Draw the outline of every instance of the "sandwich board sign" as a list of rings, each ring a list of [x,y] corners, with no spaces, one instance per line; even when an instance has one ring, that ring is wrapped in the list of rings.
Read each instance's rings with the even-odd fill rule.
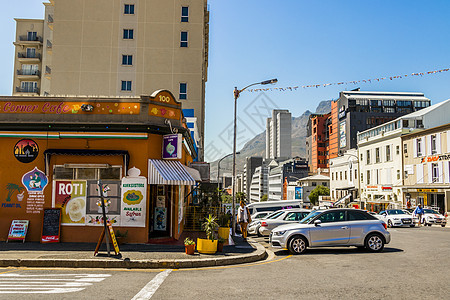
[[[10,228],[7,240],[7,242],[11,240],[15,240],[25,242],[25,240],[29,223],[29,220],[13,220]]]

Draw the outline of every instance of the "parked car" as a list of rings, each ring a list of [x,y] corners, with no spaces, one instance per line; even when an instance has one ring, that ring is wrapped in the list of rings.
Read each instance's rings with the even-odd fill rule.
[[[414,215],[409,209],[403,209],[403,211],[407,214],[412,216],[415,227],[417,224],[418,226],[419,218]]]
[[[273,212],[270,211],[266,211],[262,212],[257,212],[252,215],[251,214],[251,219],[254,220],[264,219],[265,218]]]
[[[402,226],[413,227],[415,226],[414,221],[412,216],[401,209],[389,209],[391,210],[382,211],[378,214],[382,217],[379,218],[385,222],[389,228],[396,226]]]
[[[258,231],[261,236],[269,236],[272,229],[278,226],[294,222],[299,222],[311,212],[311,210],[297,208],[295,209],[290,209],[282,210],[280,214],[275,215],[270,218],[262,220]]]
[[[424,208],[424,213],[422,217],[422,224],[430,226],[434,224],[435,225],[440,225],[443,227],[445,227],[447,223],[447,218],[436,211],[432,209],[428,209]]]
[[[269,241],[272,247],[277,248],[287,249],[294,254],[301,254],[305,252],[308,247],[354,246],[360,247],[364,247],[372,252],[379,252],[384,249],[384,245],[389,243],[391,239],[390,233],[387,230],[387,224],[362,210],[356,209],[329,209],[325,210],[314,211],[298,223],[289,224],[280,226],[273,229],[270,235]]]
[[[255,234],[259,236],[261,236],[260,232],[259,234],[259,229],[261,225],[261,221],[263,220],[270,219],[274,217],[276,217],[283,213],[283,210],[280,210],[273,212],[266,216],[266,218],[257,220],[253,220],[248,226],[247,230],[248,232],[248,234]]]

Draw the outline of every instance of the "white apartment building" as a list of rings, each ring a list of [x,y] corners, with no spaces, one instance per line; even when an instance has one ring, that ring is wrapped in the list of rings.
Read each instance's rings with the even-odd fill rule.
[[[291,125],[292,121],[291,113],[287,110],[272,110],[272,117],[267,119],[266,128],[266,159],[291,158],[292,154],[292,149],[291,134],[292,130]]]
[[[330,160],[330,166],[329,170],[331,179],[330,184],[330,194],[332,202],[336,202],[342,199],[347,203],[351,200],[349,195],[352,195],[353,202],[359,198],[360,190],[358,171],[359,167],[359,163],[358,154],[356,149],[350,149],[341,156],[339,156]],[[342,198],[348,196],[345,200]]]
[[[13,95],[30,96],[58,96],[62,95],[91,96],[131,96],[149,95],[158,90],[165,89],[171,91],[182,104],[184,109],[192,109],[197,119],[200,145],[200,160],[203,156],[203,146],[205,107],[205,86],[207,79],[209,40],[209,12],[206,0],[163,1],[156,0],[50,0],[45,4],[45,14],[42,20],[16,19],[16,29],[14,65]]]
[[[404,170],[404,186],[403,184],[404,204],[408,207],[414,207],[418,204],[422,204],[425,207],[431,207],[442,213],[450,212],[450,123],[445,125],[431,128],[423,131],[409,134],[402,137],[403,142]]]
[[[259,202],[261,199],[263,195],[267,195],[268,193],[268,167],[266,166],[260,166],[256,168],[252,178],[250,189],[250,203],[255,202]]]
[[[361,194],[363,199],[367,204],[366,209],[374,211],[379,211],[388,208],[400,208],[404,206],[403,183],[404,178],[403,165],[403,152],[402,136],[438,126],[450,122],[450,99],[442,102],[412,113],[408,114],[386,123],[359,133],[357,137],[360,161]]]

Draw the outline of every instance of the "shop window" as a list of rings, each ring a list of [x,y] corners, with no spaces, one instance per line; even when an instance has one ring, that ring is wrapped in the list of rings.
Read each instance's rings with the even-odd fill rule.
[[[82,164],[72,167],[72,164],[67,164],[65,165],[60,165],[54,166],[53,171],[53,179],[83,180],[100,180],[98,179],[107,180],[120,180],[122,172],[122,166],[110,166],[106,164],[101,166],[94,164]]]
[[[129,14],[133,15],[134,14],[135,6],[134,4],[125,4],[124,7],[124,14]]]
[[[181,18],[181,22],[189,22],[189,7],[185,6],[182,7]]]
[[[181,32],[180,47],[188,47],[188,32],[184,31]]]

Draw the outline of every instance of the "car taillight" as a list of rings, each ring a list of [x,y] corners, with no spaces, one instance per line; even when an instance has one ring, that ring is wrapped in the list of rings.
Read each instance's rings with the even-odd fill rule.
[[[264,222],[261,222],[261,226],[264,227],[268,226],[266,222],[262,221]]]
[[[382,224],[387,231],[387,224],[384,222],[382,222]]]

